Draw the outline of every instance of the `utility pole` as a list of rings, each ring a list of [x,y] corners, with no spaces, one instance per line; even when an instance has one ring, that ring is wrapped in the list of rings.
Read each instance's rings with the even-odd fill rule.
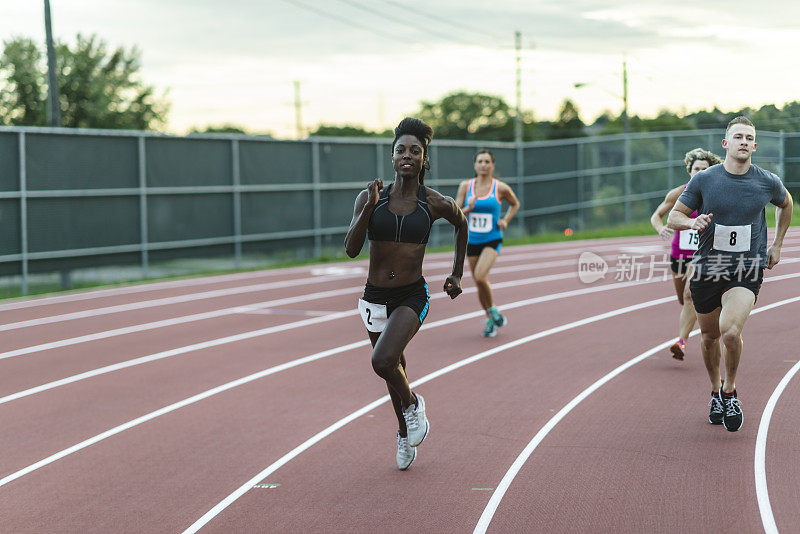
[[[521,59],[522,37],[520,31],[515,31],[516,70],[516,94],[515,127],[515,143],[522,143],[522,128],[521,105]]]
[[[298,80],[293,81],[294,87],[294,92],[295,100],[294,104],[295,108],[295,117],[297,137],[298,139],[302,138],[303,134],[302,119],[302,104],[300,90],[300,81]]]
[[[56,72],[56,60],[55,51],[53,43],[50,5],[49,0],[44,0],[46,39],[48,62],[48,113],[50,126],[57,127],[61,127],[61,116],[59,100],[59,93],[58,82]]]
[[[630,127],[628,111],[628,85],[627,66],[627,62],[625,56],[623,56],[623,109],[622,113],[624,133],[628,133],[630,131]]]

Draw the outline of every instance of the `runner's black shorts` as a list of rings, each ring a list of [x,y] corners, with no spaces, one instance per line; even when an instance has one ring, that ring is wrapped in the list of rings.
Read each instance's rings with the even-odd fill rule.
[[[716,280],[712,277],[708,277],[702,276],[698,278],[693,277],[690,283],[690,289],[696,312],[704,314],[709,313],[721,306],[722,295],[728,290],[734,287],[744,287],[754,293],[757,298],[763,279],[763,269],[759,269],[757,275],[749,274],[738,279],[736,275],[730,275],[730,279],[727,280],[723,278]]]
[[[501,239],[490,241],[484,243],[476,244],[467,244],[466,256],[479,256],[484,248],[488,247],[495,249],[499,253],[503,241],[501,237]]]
[[[686,271],[688,267],[692,261],[692,257],[684,258],[677,258],[670,256],[671,270],[677,275],[681,276],[685,275]]]
[[[367,282],[365,288],[364,294],[362,298],[369,303],[386,305],[387,319],[389,318],[394,310],[401,306],[408,306],[416,313],[421,323],[423,322],[428,313],[430,296],[428,287],[423,276],[417,281],[408,285],[397,287],[381,287],[375,286]]]

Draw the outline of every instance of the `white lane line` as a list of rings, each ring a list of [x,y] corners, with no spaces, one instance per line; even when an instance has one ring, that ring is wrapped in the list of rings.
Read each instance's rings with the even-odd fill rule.
[[[116,434],[150,420],[216,394],[282,371],[357,348],[369,345],[369,340],[362,340],[317,353],[272,367],[227,383],[167,406],[118,426],[61,451],[16,472],[0,480],[0,487],[37,469]],[[636,283],[621,283],[570,291],[528,299],[500,307],[504,310],[585,294],[594,293],[649,283],[651,282],[640,282]],[[483,310],[424,324],[419,330],[426,330],[476,317],[483,316]],[[529,337],[531,341],[537,336],[548,335],[558,332],[561,326]],[[674,297],[670,296],[650,302],[659,303],[671,301]],[[569,323],[574,327],[586,324],[585,320]],[[609,314],[602,314],[598,317],[604,318]],[[488,356],[491,351],[482,354]],[[510,343],[503,346],[510,348]],[[449,365],[446,369],[455,368]],[[630,310],[632,306],[624,309]],[[415,384],[422,383],[418,380]]]
[[[364,273],[335,276],[310,277],[227,288],[177,296],[154,299],[67,313],[4,324],[0,324],[0,331],[5,331],[77,319],[167,305],[239,294],[248,292],[290,287],[363,277]],[[501,256],[497,261],[502,262],[520,261],[550,256],[563,256],[564,252],[556,251],[543,254],[535,253],[527,253]],[[444,261],[425,264],[425,269],[446,269],[452,266],[452,261]],[[597,250],[610,249],[618,249],[617,245],[603,247],[597,247]]]
[[[634,365],[650,356],[671,346],[678,338],[673,338],[654,347],[619,366],[599,379],[571,400],[542,427],[514,461],[494,491],[481,516],[472,534],[481,534],[485,533],[501,501],[510,485],[520,470],[537,447],[555,426],[574,408],[592,393],[615,377]],[[752,310],[751,315],[753,315],[779,307],[800,301],[800,297],[794,297]],[[688,336],[692,337],[699,334],[700,329],[695,329]]]
[[[0,405],[9,402],[58,387],[119,370],[158,360],[229,343],[241,341],[270,334],[322,323],[359,314],[357,310],[348,310],[322,317],[311,318],[257,330],[224,337],[164,351],[105,366],[20,391],[0,398]],[[574,296],[621,288],[656,281],[633,283],[627,282],[597,286],[536,297],[497,307],[502,310],[514,309],[518,307]],[[423,325],[421,330],[478,317],[485,316],[483,310],[460,315]],[[552,275],[538,278],[506,282],[510,285],[517,286],[527,283],[543,282],[564,275]],[[446,298],[444,293],[432,295],[431,299]],[[468,288],[465,293],[477,292],[476,288]]]
[[[111,314],[154,307],[234,295],[244,293],[313,284],[345,279],[350,276],[335,276],[316,279],[293,280],[256,284],[209,291],[136,302],[56,315],[11,323],[0,324],[0,331],[5,331],[77,319]]]
[[[255,312],[273,307],[362,292],[364,286],[352,286],[354,287],[326,291],[243,305],[222,309],[120,328],[107,331],[80,336],[12,350],[0,353],[0,360],[52,349],[138,332],[213,318],[234,314]],[[511,286],[532,284],[577,277],[577,273],[561,273],[498,283],[493,286],[497,289]],[[347,311],[346,315],[340,315],[335,318],[358,314],[357,310],[353,309]],[[475,287],[463,290],[465,294],[477,292]],[[430,298],[435,299],[443,298],[444,294],[436,293]],[[445,279],[434,278],[437,283]]]
[[[768,401],[760,420],[756,439],[754,469],[757,501],[764,530],[766,534],[777,534],[778,531],[771,505],[768,492],[766,472],[766,450],[769,427],[773,412],[782,393],[793,377],[800,369],[800,362],[798,362],[786,373],[773,392]]]
[[[210,510],[183,532],[186,534],[196,532],[256,484],[312,446],[348,423],[367,413],[378,406],[388,401],[390,397],[386,395],[356,411],[316,434],[288,453],[246,482]],[[674,297],[665,297],[622,308],[590,317],[536,333],[482,352],[440,369],[425,376],[411,383],[411,387],[416,387],[429,381],[460,368],[498,353],[547,336],[613,317],[672,301]]]
[[[5,331],[71,320],[149,308],[154,307],[234,295],[238,294],[314,284],[364,277],[365,273],[334,276],[314,277],[256,284],[187,294],[178,296],[166,297],[74,312],[3,324],[0,324],[0,332]],[[425,266],[430,269],[452,267],[452,262],[441,262],[441,264]],[[550,263],[540,267],[536,264],[531,264],[530,269],[549,267]],[[529,255],[517,255],[524,259],[528,259]],[[564,261],[558,265],[570,264],[572,262]],[[509,261],[517,258],[508,255]]]
[[[265,269],[247,272],[215,275],[157,282],[145,282],[132,285],[65,292],[53,295],[43,295],[5,300],[0,306],[0,312],[10,310],[35,307],[67,302],[95,299],[140,292],[144,292],[197,285],[205,285],[234,280],[306,273],[316,265],[324,264],[311,265],[278,269]],[[651,242],[653,238],[649,236],[630,236],[623,238],[607,238],[511,246],[506,250],[552,252],[565,249],[585,250],[589,247],[604,246],[610,244],[619,247]],[[324,265],[358,265],[366,268],[366,260],[338,262]],[[428,253],[428,258],[432,260],[452,254],[451,252]],[[789,244],[794,236],[791,227],[783,243]],[[498,259],[500,263],[507,256],[501,255]]]

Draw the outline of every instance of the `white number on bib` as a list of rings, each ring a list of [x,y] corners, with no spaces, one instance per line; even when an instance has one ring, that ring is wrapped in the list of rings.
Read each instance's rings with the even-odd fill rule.
[[[384,329],[387,322],[387,309],[386,305],[372,303],[368,302],[363,299],[359,299],[358,304],[358,308],[365,326],[369,332],[382,332]]]
[[[732,252],[744,252],[750,250],[751,238],[751,225],[735,226],[729,226],[716,224],[714,231],[714,239],[713,248],[717,250]]]
[[[683,250],[698,250],[699,242],[699,235],[697,231],[692,229],[680,231],[679,236],[679,248]]]
[[[492,215],[488,213],[469,213],[469,218],[468,225],[469,231],[477,233],[489,233],[492,229]]]

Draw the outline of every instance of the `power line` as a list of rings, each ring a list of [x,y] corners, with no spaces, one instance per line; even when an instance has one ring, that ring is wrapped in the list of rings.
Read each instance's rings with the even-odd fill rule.
[[[309,6],[297,0],[282,0],[285,2],[301,8],[315,13],[321,16],[333,19],[343,23],[375,34],[390,40],[397,41],[392,37],[380,32],[368,26],[359,24],[348,19],[337,15],[320,10],[314,7]]]
[[[432,20],[449,25],[463,31],[467,31],[471,33],[479,33],[498,41],[504,42],[506,38],[479,28],[463,23],[456,23],[447,19],[421,11],[418,7],[414,7],[414,13],[415,13]],[[383,0],[383,2],[403,8],[408,8],[408,5],[394,0]]]
[[[392,17],[384,13],[358,3],[352,0],[337,0],[340,2],[373,15],[384,19],[407,28],[407,23],[399,21]],[[446,34],[431,28],[425,28],[415,27],[413,28],[419,31],[425,31],[439,36],[447,40],[470,46],[476,46],[476,43],[465,40],[455,36]]]

